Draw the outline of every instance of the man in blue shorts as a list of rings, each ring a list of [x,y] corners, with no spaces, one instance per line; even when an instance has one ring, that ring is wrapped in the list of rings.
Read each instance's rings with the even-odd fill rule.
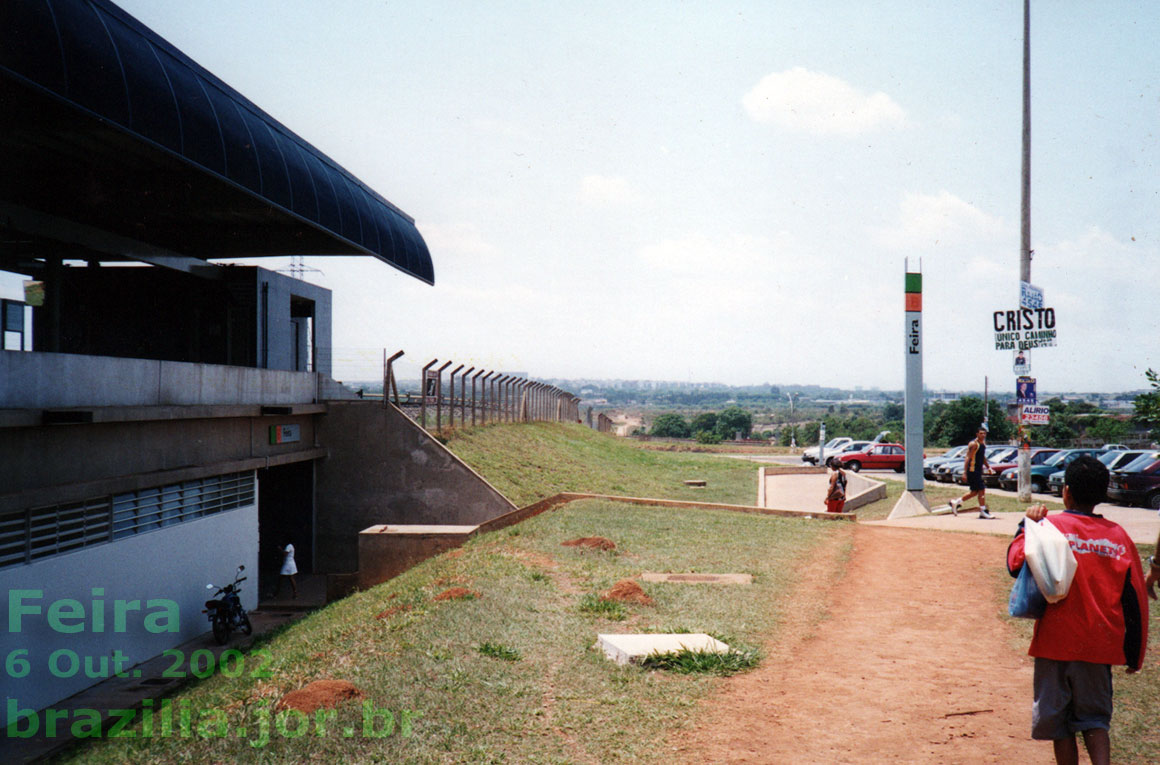
[[[996,518],[986,509],[985,496],[986,487],[982,477],[983,467],[990,466],[985,453],[987,430],[981,426],[977,433],[976,439],[970,442],[963,467],[965,480],[969,490],[963,497],[949,502],[952,513],[957,516],[963,502],[977,496],[979,507],[979,519],[992,519]]]
[[[1092,512],[1095,505],[1104,500],[1108,481],[1108,469],[1093,457],[1083,455],[1066,468],[1063,500],[1066,511],[1051,516],[1050,521],[1067,539],[1078,564],[1067,596],[1049,605],[1037,621],[1028,654],[1035,657],[1033,686],[1032,739],[1053,741],[1056,763],[1078,763],[1077,733],[1081,734],[1093,765],[1110,762],[1110,724],[1113,708],[1112,665],[1126,665],[1128,673],[1135,673],[1143,663],[1147,644],[1148,604],[1145,579],[1136,547],[1123,527]],[[1014,577],[1025,563],[1023,527],[1025,522],[1037,522],[1048,515],[1045,505],[1029,507],[1008,549],[1007,568]]]

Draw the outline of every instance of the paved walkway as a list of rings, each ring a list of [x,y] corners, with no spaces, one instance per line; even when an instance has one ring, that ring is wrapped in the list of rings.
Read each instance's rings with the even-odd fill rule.
[[[976,511],[962,511],[958,517],[948,514],[927,515],[893,520],[865,521],[867,525],[992,534],[1008,537],[1013,535],[1019,521],[1025,516],[1021,513],[995,513],[996,520],[979,519]],[[828,482],[827,474],[795,474],[784,476],[771,475],[766,477],[766,506],[784,509],[824,512],[823,500]],[[1136,544],[1154,544],[1160,531],[1160,515],[1154,510],[1125,507],[1107,502],[1096,507],[1096,512],[1123,526]],[[1059,501],[1054,497],[1041,497],[1048,500]],[[883,476],[897,477],[893,472]],[[866,476],[872,478],[876,475],[871,473]]]
[[[964,531],[1000,535],[1008,537],[1013,535],[1020,520],[1024,517],[1023,513],[995,513],[996,520],[979,519],[976,511],[964,511],[957,517],[948,514],[924,516],[886,521],[869,521],[866,525],[930,529],[944,531]],[[1136,544],[1154,544],[1160,531],[1160,517],[1154,509],[1130,508],[1109,504],[1100,504],[1096,509],[1097,513],[1123,526]]]

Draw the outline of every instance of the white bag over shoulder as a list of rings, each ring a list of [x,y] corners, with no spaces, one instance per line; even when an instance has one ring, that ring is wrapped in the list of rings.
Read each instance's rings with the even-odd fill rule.
[[[1046,518],[1038,522],[1025,521],[1024,528],[1026,559],[1040,591],[1049,603],[1056,603],[1067,596],[1078,563],[1066,537]]]

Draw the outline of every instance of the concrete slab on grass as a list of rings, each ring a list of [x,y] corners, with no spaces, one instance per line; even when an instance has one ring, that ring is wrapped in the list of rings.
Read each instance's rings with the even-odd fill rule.
[[[674,653],[686,648],[692,651],[719,653],[725,653],[730,650],[728,645],[706,634],[700,633],[657,634],[645,633],[643,634],[599,634],[597,644],[607,657],[619,664],[640,663],[646,656],[656,653],[661,654]]]
[[[646,572],[641,575],[641,579],[646,582],[655,583],[675,582],[682,583],[698,583],[751,584],[753,578],[751,574],[721,573],[714,574],[706,573],[660,573]]]

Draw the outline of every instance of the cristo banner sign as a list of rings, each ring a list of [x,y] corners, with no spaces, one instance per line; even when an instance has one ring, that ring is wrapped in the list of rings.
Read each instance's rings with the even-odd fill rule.
[[[1054,309],[1049,307],[1033,308],[994,311],[992,315],[996,350],[1016,350],[1023,351],[1056,345],[1056,317]]]

